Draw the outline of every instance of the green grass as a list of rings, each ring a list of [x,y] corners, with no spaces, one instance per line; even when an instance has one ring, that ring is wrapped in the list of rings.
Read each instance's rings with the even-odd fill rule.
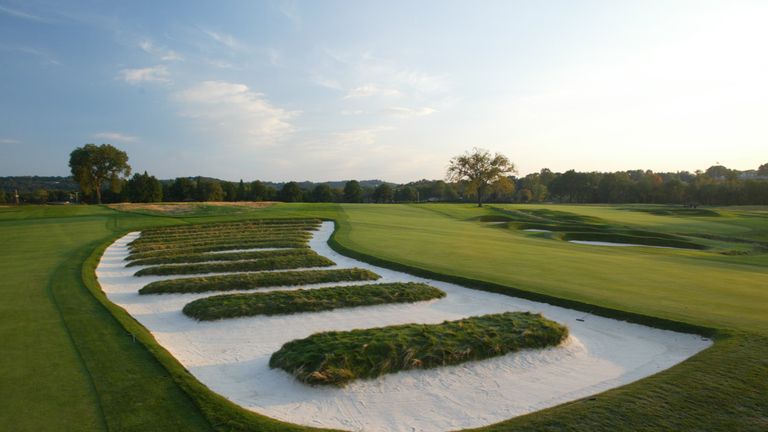
[[[309,230],[305,230],[290,228],[286,229],[274,230],[261,229],[255,230],[235,228],[236,229],[219,230],[208,232],[184,235],[178,234],[177,235],[153,236],[142,235],[137,239],[128,244],[132,247],[147,245],[169,243],[181,243],[198,240],[209,240],[218,238],[222,236],[235,237],[276,237],[290,235],[301,235],[305,237],[312,234]]]
[[[201,385],[132,318],[104,298],[93,275],[99,251],[124,233],[161,226],[236,221],[245,218],[319,218],[337,221],[336,244],[361,257],[390,267],[466,280],[480,288],[515,294],[548,296],[586,311],[595,310],[669,327],[676,323],[715,328],[715,346],[674,367],[634,383],[587,398],[506,421],[482,430],[507,431],[654,430],[768,431],[768,302],[768,254],[722,255],[718,250],[751,248],[751,242],[768,242],[768,207],[710,208],[721,216],[660,215],[612,206],[514,204],[503,209],[559,211],[598,219],[611,225],[683,236],[704,234],[749,242],[741,244],[715,239],[704,239],[712,250],[694,251],[664,249],[584,247],[476,221],[480,217],[501,217],[494,209],[462,205],[384,205],[282,204],[241,215],[165,217],[118,212],[99,206],[33,206],[0,208],[0,328],[3,351],[0,361],[0,423],[16,430],[191,430],[274,431],[307,430],[245,411]]]
[[[558,345],[567,337],[569,331],[566,327],[535,314],[524,312],[509,312],[444,322],[440,324],[410,324],[340,332],[336,331],[317,333],[305,338],[289,342],[271,356],[269,364],[271,368],[280,368],[293,375],[300,381],[310,384],[343,386],[356,379],[373,378],[389,373],[412,369],[426,369],[485,359],[524,349],[538,349]]]
[[[125,259],[129,261],[151,258],[158,258],[189,254],[247,249],[270,248],[308,248],[307,241],[281,240],[256,240],[255,241],[224,243],[220,244],[199,246],[134,253],[129,254]]]
[[[171,252],[178,249],[185,249],[234,244],[249,244],[259,242],[282,241],[307,242],[312,236],[306,233],[290,233],[292,234],[244,235],[231,236],[227,235],[221,235],[215,238],[199,240],[198,239],[190,240],[134,245],[129,246],[132,253],[138,254],[148,252]]]
[[[353,268],[348,269],[266,272],[175,279],[158,281],[148,284],[139,290],[139,294],[186,293],[195,293],[213,291],[225,291],[257,289],[265,287],[288,286],[347,281],[363,281],[380,279],[379,275],[364,269]]]
[[[411,303],[441,298],[446,295],[443,291],[425,284],[417,283],[387,283],[353,286],[342,286],[304,290],[276,291],[264,293],[220,295],[195,300],[183,308],[183,313],[198,320],[214,320],[247,316],[292,314],[302,312],[313,312],[352,307],[399,303]]]
[[[294,248],[292,249],[281,249],[273,250],[240,252],[208,253],[169,255],[157,258],[149,258],[132,261],[127,264],[128,267],[135,266],[160,265],[165,264],[193,263],[219,261],[237,261],[258,259],[289,256],[311,256],[318,255],[313,250],[306,248]]]
[[[157,275],[176,275],[241,272],[253,272],[269,270],[280,270],[331,266],[336,265],[333,261],[325,257],[316,254],[314,255],[292,255],[259,259],[248,261],[185,264],[165,265],[144,268],[135,273],[136,276]]]

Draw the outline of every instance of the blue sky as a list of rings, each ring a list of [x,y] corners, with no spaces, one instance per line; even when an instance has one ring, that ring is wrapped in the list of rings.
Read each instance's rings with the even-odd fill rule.
[[[166,178],[201,174],[231,180],[325,180],[378,178],[396,182],[443,177],[449,158],[476,146],[508,155],[523,174],[547,167],[555,171],[647,169],[666,171],[703,169],[718,162],[732,168],[750,169],[768,161],[768,2],[762,1],[418,1],[290,1],[154,2],[132,1],[0,1],[0,175],[67,175],[68,152],[86,143],[111,143],[128,152],[132,168]]]

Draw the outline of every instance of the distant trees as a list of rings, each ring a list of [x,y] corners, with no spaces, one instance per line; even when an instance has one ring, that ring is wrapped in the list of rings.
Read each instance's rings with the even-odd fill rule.
[[[196,183],[189,178],[182,177],[180,178],[176,178],[169,187],[169,193],[165,200],[179,202],[192,201],[197,198],[196,189]]]
[[[132,202],[144,202],[142,203],[159,202],[163,200],[163,190],[162,185],[158,179],[150,175],[146,171],[142,174],[137,173],[130,179],[129,179],[126,185],[128,199]]]
[[[313,202],[333,202],[335,197],[333,191],[329,185],[325,184],[319,184],[314,187],[311,194]]]
[[[128,154],[109,144],[96,145],[91,143],[84,146],[76,148],[70,155],[69,165],[74,178],[78,182],[83,192],[89,195],[95,194],[97,203],[101,204],[102,188],[106,181],[110,182],[111,188],[114,192],[118,192],[120,178],[130,175],[131,168],[128,164]]]
[[[4,190],[0,190],[0,204],[3,204],[7,203],[7,199],[6,194]]]
[[[281,200],[285,202],[299,202],[303,201],[303,192],[297,182],[292,181],[285,184],[281,190],[279,194]]]
[[[351,180],[345,183],[343,194],[344,196],[344,201],[350,203],[359,203],[363,201],[363,190],[360,184],[357,180]]]
[[[464,180],[468,181],[469,190],[476,195],[478,207],[481,207],[490,184],[497,181],[509,173],[516,172],[514,164],[510,162],[508,158],[498,153],[492,156],[488,150],[478,148],[474,148],[463,155],[457,156],[451,159],[447,172],[447,178],[452,181],[456,182]]]
[[[374,189],[372,197],[373,201],[377,203],[391,203],[394,199],[394,192],[391,186],[386,183],[382,183]]]
[[[198,178],[196,190],[197,199],[200,201],[224,201],[224,191],[221,185],[218,181],[205,180]]]

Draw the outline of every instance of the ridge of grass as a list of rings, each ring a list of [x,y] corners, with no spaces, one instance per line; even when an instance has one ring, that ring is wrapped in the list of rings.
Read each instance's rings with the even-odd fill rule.
[[[316,267],[327,267],[335,265],[333,261],[323,256],[316,255],[307,255],[272,257],[246,261],[239,261],[208,263],[200,263],[169,265],[163,265],[144,268],[135,273],[135,276],[158,275],[173,275],[218,273],[241,272],[252,272],[270,270],[277,270],[294,269]]]
[[[411,303],[441,298],[445,297],[445,292],[429,285],[420,283],[386,283],[376,284],[293,290],[289,291],[276,291],[265,293],[235,294],[213,296],[196,300],[185,305],[183,313],[197,320],[205,321],[256,315],[280,315],[307,312],[325,311],[341,308],[399,303]]]
[[[283,249],[259,251],[221,253],[213,253],[209,254],[203,253],[191,254],[169,255],[163,257],[142,259],[129,262],[125,267],[187,263],[216,262],[239,261],[286,256],[305,256],[318,255],[313,250],[306,248],[292,248],[290,249]]]
[[[282,240],[297,241],[308,241],[312,236],[308,234],[296,234],[286,235],[253,235],[231,236],[222,236],[215,238],[199,240],[188,240],[177,242],[166,242],[160,243],[144,244],[137,246],[129,246],[131,252],[136,253],[159,251],[197,247],[212,246],[237,242],[270,241]]]
[[[169,234],[176,233],[189,233],[205,231],[221,228],[237,228],[244,227],[263,226],[267,227],[272,226],[317,226],[322,222],[318,219],[252,219],[245,222],[238,221],[214,223],[200,223],[189,225],[168,226],[164,227],[149,229],[145,231],[148,235],[159,233]]]
[[[308,248],[307,242],[303,241],[281,240],[267,240],[263,241],[255,241],[223,244],[191,247],[168,250],[164,250],[135,253],[131,253],[124,260],[131,261],[141,259],[174,256],[186,254],[212,252],[232,250],[263,248]]]
[[[186,235],[148,236],[142,235],[129,243],[129,246],[136,246],[148,244],[163,243],[173,243],[197,240],[202,240],[213,239],[225,236],[258,236],[256,235],[266,236],[270,235],[275,236],[289,234],[297,234],[310,235],[312,231],[308,230],[290,228],[277,230],[269,229],[260,229],[256,230],[244,229],[220,230],[209,232],[205,232]]]
[[[357,268],[349,269],[317,270],[251,273],[229,275],[175,279],[152,282],[139,290],[139,294],[186,293],[197,293],[211,291],[222,291],[245,290],[270,287],[287,286],[347,281],[363,281],[380,279],[379,275],[368,270]]]
[[[425,369],[458,364],[469,361],[486,359],[525,349],[543,348],[558,345],[568,337],[568,328],[537,314],[526,312],[508,312],[468,318],[436,324],[410,324],[340,332],[336,331],[317,333],[305,338],[289,342],[271,356],[269,364],[271,368],[281,368],[303,382],[309,384],[343,386],[356,379],[377,377],[389,373],[412,369]]]

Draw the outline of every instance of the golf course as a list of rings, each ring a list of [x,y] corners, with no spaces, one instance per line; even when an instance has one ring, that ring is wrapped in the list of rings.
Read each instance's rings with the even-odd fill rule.
[[[255,207],[180,203],[184,211],[125,205],[118,209],[94,205],[0,207],[0,258],[3,355],[0,361],[0,423],[14,430],[266,430],[281,431],[310,429],[274,419],[241,407],[204,386],[144,326],[104,294],[94,273],[106,248],[130,232],[153,233],[134,248],[147,265],[161,265],[147,274],[202,273],[244,266],[241,255],[255,252],[232,252],[232,264],[222,255],[214,263],[192,256],[191,261],[179,261],[183,255],[155,255],[159,240],[177,242],[184,254],[226,243],[210,234],[195,242],[177,240],[184,232],[200,233],[197,224],[286,220],[334,221],[335,228],[328,242],[336,253],[376,266],[465,287],[544,303],[579,311],[580,318],[605,317],[660,329],[693,334],[714,343],[676,366],[624,386],[486,426],[481,430],[766,430],[768,420],[768,208],[759,206],[686,209],[679,206],[641,205],[489,204],[482,208],[469,204],[378,204],[280,203]],[[285,269],[311,264],[318,273],[329,263],[299,248],[274,261]],[[287,235],[279,228],[266,233],[238,234],[243,242],[275,242]],[[292,247],[300,248],[304,234],[288,234]]]

